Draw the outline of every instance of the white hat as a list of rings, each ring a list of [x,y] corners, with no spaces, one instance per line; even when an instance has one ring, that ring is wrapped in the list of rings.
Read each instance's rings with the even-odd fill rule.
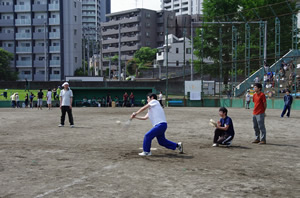
[[[65,85],[69,85],[69,83],[68,82],[64,82],[62,86],[63,88]]]

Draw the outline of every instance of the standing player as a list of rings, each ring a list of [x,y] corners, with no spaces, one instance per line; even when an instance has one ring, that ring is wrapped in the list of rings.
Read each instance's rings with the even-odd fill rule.
[[[65,88],[60,91],[60,101],[61,117],[61,122],[59,125],[59,127],[63,127],[64,126],[66,111],[68,114],[69,122],[72,129],[74,126],[74,125],[72,113],[72,108],[73,94],[71,89],[69,89],[69,85],[68,82],[65,82],[62,86]]]
[[[44,94],[42,91],[42,90],[41,88],[39,93],[38,91],[38,95],[37,106],[38,110],[41,109],[42,111],[42,106]]]
[[[264,93],[262,91],[261,93],[262,86],[259,82],[254,85],[254,89],[255,93],[253,96],[254,107],[253,114],[253,124],[255,132],[255,137],[256,139],[251,143],[266,144],[266,137],[265,118],[265,111],[267,107],[266,98]]]
[[[51,110],[52,104],[52,93],[51,89],[48,89],[47,95],[46,96],[47,100],[48,110]]]
[[[251,108],[249,108],[250,100],[250,96],[251,98],[250,94],[250,90],[247,90],[246,97],[245,95],[246,99],[246,107],[244,108],[249,109]]]
[[[228,115],[227,117],[228,110],[224,107],[222,107],[219,109],[220,121],[218,121],[215,131],[215,133],[213,143],[215,143],[211,146],[215,147],[219,146],[219,144],[230,146],[234,137],[235,134],[232,120]]]
[[[284,108],[282,112],[281,116],[282,118],[285,114],[287,110],[288,111],[287,113],[287,117],[290,117],[290,113],[291,107],[293,100],[293,98],[290,94],[290,92],[287,88],[286,93],[286,95],[284,97],[284,104],[285,102]]]
[[[157,100],[157,95],[155,94],[150,94],[147,96],[147,100],[148,104],[143,107],[136,112],[131,115],[132,120],[134,118],[141,120],[145,120],[149,118],[151,120],[153,127],[150,131],[146,133],[144,137],[143,148],[143,152],[138,154],[141,156],[147,156],[152,155],[150,151],[152,139],[156,137],[160,145],[165,147],[169,149],[176,150],[177,147],[181,154],[182,152],[183,154],[183,145],[181,142],[177,143],[170,141],[165,138],[165,132],[167,128],[167,122],[165,116],[165,114],[160,104]],[[142,112],[147,109],[148,109],[148,113],[143,117],[137,117],[138,114]]]
[[[162,91],[160,91],[159,97],[159,101],[160,105],[164,108],[162,101],[163,97]]]

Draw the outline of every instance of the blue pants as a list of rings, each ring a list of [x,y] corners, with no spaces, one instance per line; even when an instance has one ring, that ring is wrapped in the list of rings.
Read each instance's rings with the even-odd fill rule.
[[[175,143],[166,139],[165,136],[165,132],[167,128],[167,123],[161,123],[156,125],[150,130],[150,131],[146,133],[144,137],[143,148],[144,152],[150,152],[151,145],[152,139],[156,137],[160,145],[165,147],[169,149],[175,150],[177,146],[177,143]]]
[[[287,117],[290,117],[290,113],[291,105],[285,105],[281,115],[282,118],[285,114],[287,110],[288,112],[287,113]]]

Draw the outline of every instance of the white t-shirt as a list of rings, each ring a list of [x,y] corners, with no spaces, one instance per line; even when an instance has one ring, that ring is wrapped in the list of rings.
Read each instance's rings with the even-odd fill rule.
[[[250,101],[250,97],[251,97],[249,93],[247,93],[246,96],[246,101]]]
[[[157,100],[153,99],[148,103],[150,106],[148,112],[149,119],[150,119],[153,126],[154,126],[160,123],[167,123],[166,119],[165,114],[160,104]]]
[[[51,100],[52,93],[53,92],[49,91],[48,90],[47,95],[48,100]]]
[[[71,106],[71,104],[70,100],[73,96],[72,90],[71,89],[67,90],[67,91],[63,89],[62,91],[61,89],[60,96],[61,98],[62,96],[62,106]]]
[[[159,94],[159,100],[162,100],[163,96],[162,94]]]

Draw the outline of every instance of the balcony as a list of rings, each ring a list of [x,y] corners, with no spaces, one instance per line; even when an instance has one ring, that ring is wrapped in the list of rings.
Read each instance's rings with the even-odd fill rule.
[[[103,40],[102,44],[106,44],[117,43],[119,42],[119,40],[117,37],[116,39],[114,38],[112,39]]]
[[[28,40],[32,39],[32,37],[31,33],[16,33],[16,40]]]
[[[108,47],[110,48],[103,49],[103,53],[107,53],[118,52],[118,49],[120,48],[116,47]]]
[[[32,11],[37,12],[43,12],[47,11],[47,4],[33,4],[32,7]]]
[[[44,53],[45,52],[45,48],[42,46],[34,46],[33,49],[33,53]]]
[[[49,4],[49,11],[59,11],[59,4]]]
[[[50,46],[49,51],[51,53],[59,53],[60,51],[60,46]]]
[[[49,38],[52,39],[60,39],[60,32],[50,32],[49,34]]]
[[[82,6],[82,10],[86,10],[95,11],[96,8],[94,7],[90,7]]]
[[[121,38],[121,42],[125,42],[136,41],[140,40],[140,36],[138,35],[136,35],[132,37],[123,37]]]
[[[15,19],[15,25],[24,26],[30,26],[31,24],[31,19]]]
[[[49,25],[59,25],[60,23],[60,19],[56,18],[49,18]]]
[[[83,0],[82,3],[83,4],[91,5],[95,5],[96,1],[95,3],[95,0],[84,0],[86,1]]]
[[[15,12],[30,12],[31,11],[31,7],[30,4],[26,4],[28,5],[15,5]]]
[[[12,33],[0,33],[0,36],[1,40],[14,40],[14,34]]]
[[[60,66],[60,60],[50,60],[50,67],[53,66]]]
[[[140,31],[140,27],[138,26],[134,26],[132,27],[127,27],[121,28],[121,33],[132,32],[139,32]]]
[[[19,80],[25,80],[26,79],[31,81],[32,79],[32,74],[19,74],[18,78],[19,76]]]
[[[16,61],[16,66],[19,67],[31,67],[32,65],[32,60],[28,60],[30,61]]]
[[[12,19],[0,19],[0,25],[1,27],[14,26],[14,20]]]
[[[6,13],[13,12],[13,5],[0,5],[0,13]]]
[[[39,60],[35,60],[34,63],[34,65],[32,66],[37,67],[44,67],[45,65],[45,61]]]
[[[33,35],[33,39],[39,39],[37,40],[45,39],[45,33],[43,32],[34,32]],[[48,37],[46,33],[46,39]]]
[[[110,30],[102,31],[102,36],[111,35],[120,33],[119,32],[119,30],[117,29],[108,29]]]
[[[35,25],[45,25],[43,24],[47,23],[47,19],[38,19],[34,18],[32,22],[34,26]]]
[[[95,17],[96,15],[96,13],[84,13],[82,14],[83,18],[85,16],[91,16]]]
[[[16,53],[32,53],[32,48],[30,47],[16,47]]]
[[[134,51],[139,49],[141,47],[139,45],[136,45],[132,46],[123,46],[121,47],[121,51]]]
[[[157,20],[157,23],[164,23],[164,18],[163,17],[159,17]]]
[[[11,53],[14,53],[14,47],[0,47],[3,49]],[[1,38],[1,34],[0,36]]]
[[[61,78],[60,74],[50,74],[50,80],[55,81],[60,81],[60,76]]]
[[[96,19],[94,18],[90,18],[86,19],[88,18],[84,18],[83,17],[82,22],[92,22],[92,23],[96,22]]]
[[[107,27],[117,25],[120,23],[121,24],[125,24],[129,23],[140,22],[141,18],[140,20],[140,16],[137,16],[133,17],[125,18],[118,20],[113,20],[106,23],[104,23],[103,22],[102,27]]]

